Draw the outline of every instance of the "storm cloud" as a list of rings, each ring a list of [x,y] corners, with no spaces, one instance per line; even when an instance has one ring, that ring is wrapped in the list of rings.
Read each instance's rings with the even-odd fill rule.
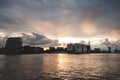
[[[57,46],[61,45],[58,43],[58,40],[54,39],[55,40],[51,39],[50,39],[43,35],[38,33],[31,33],[29,34],[25,33],[21,33],[21,36],[23,40],[24,45],[31,45],[45,47]]]
[[[21,32],[25,33],[30,32],[42,33],[44,35],[49,36],[53,38],[66,37],[81,38],[85,38],[94,37],[100,35],[106,35],[117,38],[117,40],[120,36],[120,9],[120,0],[0,0],[0,31],[4,32],[13,33]]]

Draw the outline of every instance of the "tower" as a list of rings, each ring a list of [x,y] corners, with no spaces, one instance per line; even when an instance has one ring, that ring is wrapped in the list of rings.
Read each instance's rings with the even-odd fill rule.
[[[5,48],[7,52],[11,51],[12,52],[20,52],[20,51],[22,47],[22,38],[18,37],[11,37],[6,40]]]

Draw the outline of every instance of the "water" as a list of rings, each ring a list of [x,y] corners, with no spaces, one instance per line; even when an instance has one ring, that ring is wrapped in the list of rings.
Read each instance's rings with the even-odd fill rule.
[[[78,55],[70,54],[32,54],[28,55],[0,55],[0,80],[120,80],[120,54],[82,54]]]

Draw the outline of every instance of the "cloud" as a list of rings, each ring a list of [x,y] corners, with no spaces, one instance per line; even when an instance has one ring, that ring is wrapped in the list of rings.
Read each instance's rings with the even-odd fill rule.
[[[118,0],[8,0],[0,0],[0,30],[11,33],[14,32],[31,32],[33,31],[39,33],[43,33],[43,35],[45,35],[50,36],[54,38],[63,37],[73,37],[77,38],[88,37],[86,38],[91,37],[99,35],[103,35],[108,34],[114,37],[115,35],[115,37],[120,35],[120,25],[119,20],[120,22],[120,15],[119,17],[120,11],[119,9],[120,5],[120,1]],[[114,32],[113,30],[114,28]]]
[[[120,39],[116,40],[113,40],[115,41],[108,39],[110,38],[106,38],[101,40],[100,41],[99,47],[105,50],[109,48],[107,47],[111,47],[113,51],[115,49],[116,49],[120,50]]]
[[[38,33],[32,33],[28,34],[26,33],[22,33],[22,36],[21,36],[23,39],[24,45],[29,45],[40,46],[47,47],[54,46],[58,46],[59,45],[58,40],[54,40],[50,39],[43,35]]]
[[[5,43],[6,37],[0,37],[0,47],[4,47],[5,45]]]

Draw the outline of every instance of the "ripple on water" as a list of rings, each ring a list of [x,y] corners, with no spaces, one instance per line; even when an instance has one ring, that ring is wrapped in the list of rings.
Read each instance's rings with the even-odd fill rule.
[[[84,54],[80,55],[66,54],[38,54],[34,55],[30,54],[31,55],[22,55],[16,56],[12,55],[12,56],[7,55],[7,56],[0,55],[0,80],[120,80],[120,62],[119,64],[120,58],[120,54]]]

